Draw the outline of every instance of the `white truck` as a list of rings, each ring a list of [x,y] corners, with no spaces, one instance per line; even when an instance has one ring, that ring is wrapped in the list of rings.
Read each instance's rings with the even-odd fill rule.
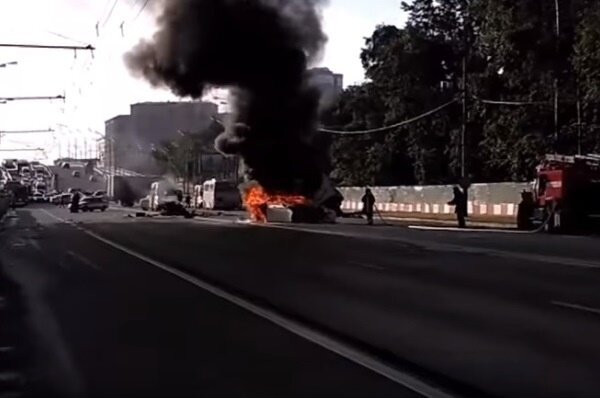
[[[219,181],[215,179],[211,179],[204,182],[202,186],[202,207],[206,209],[223,210],[237,210],[242,208],[242,202],[240,190],[235,182],[227,181]]]

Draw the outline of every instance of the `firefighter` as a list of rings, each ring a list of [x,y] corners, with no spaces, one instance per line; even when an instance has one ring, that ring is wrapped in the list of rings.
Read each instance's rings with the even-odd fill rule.
[[[517,223],[518,229],[525,230],[529,230],[533,227],[532,223],[532,219],[534,215],[535,205],[533,194],[534,193],[523,190],[521,194],[522,199],[518,206],[517,219]]]
[[[365,193],[362,198],[363,208],[363,213],[367,216],[367,225],[373,225],[373,217],[375,202],[375,198],[370,189],[366,187]]]
[[[457,185],[453,189],[454,198],[447,204],[450,205],[455,206],[455,215],[456,213],[459,228],[466,228],[466,221],[465,219],[467,215],[467,197],[466,190],[462,191]]]
[[[9,191],[9,193],[11,209],[14,211],[16,210],[16,196],[14,192],[13,191]]]
[[[79,204],[81,197],[80,193],[78,192],[73,193],[71,200],[70,209],[71,214],[72,213],[78,213],[79,211]]]

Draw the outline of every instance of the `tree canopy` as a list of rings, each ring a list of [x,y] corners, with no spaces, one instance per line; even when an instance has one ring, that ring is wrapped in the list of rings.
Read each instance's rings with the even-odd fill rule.
[[[365,71],[366,83],[345,89],[336,105],[323,115],[323,124],[342,130],[374,128],[397,123],[428,111],[456,98],[456,103],[426,118],[391,131],[355,136],[334,136],[332,140],[333,176],[339,183],[380,185],[454,183],[461,177],[461,132],[463,124],[463,92],[467,101],[465,148],[465,166],[467,174],[475,183],[531,179],[541,155],[554,151],[570,154],[580,151],[587,153],[600,150],[600,106],[600,2],[592,0],[559,0],[558,36],[555,2],[534,0],[415,0],[400,5],[408,14],[408,21],[403,28],[386,25],[379,26],[365,42],[360,58]],[[554,108],[554,82],[558,87],[558,122],[555,129]],[[463,61],[466,73],[463,80]]]

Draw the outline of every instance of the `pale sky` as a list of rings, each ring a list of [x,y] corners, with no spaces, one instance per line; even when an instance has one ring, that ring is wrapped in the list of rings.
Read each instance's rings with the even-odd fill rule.
[[[66,101],[17,101],[0,104],[0,131],[54,128],[55,133],[35,134],[7,134],[0,137],[0,149],[47,148],[46,152],[0,152],[0,158],[27,158],[50,162],[61,154],[66,157],[69,145],[74,152],[75,142],[81,154],[87,144],[89,151],[104,130],[104,121],[117,115],[128,113],[131,102],[179,100],[167,91],[152,89],[146,82],[131,77],[122,60],[123,55],[142,37],[150,37],[153,32],[152,16],[147,11],[135,18],[145,0],[0,0],[0,42],[7,43],[66,45],[92,44],[97,48],[94,52],[0,48],[0,64],[16,60],[19,65],[0,68],[0,97],[66,95]],[[377,25],[382,23],[404,25],[405,17],[400,9],[400,0],[330,0],[323,13],[323,24],[329,40],[320,64],[344,75],[346,85],[363,81],[363,71],[358,57],[364,42],[363,38],[369,36]]]

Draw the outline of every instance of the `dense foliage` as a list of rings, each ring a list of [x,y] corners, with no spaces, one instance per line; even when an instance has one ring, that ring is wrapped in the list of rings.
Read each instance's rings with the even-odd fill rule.
[[[540,156],[548,152],[572,153],[600,151],[600,3],[596,0],[559,0],[559,35],[557,35],[555,0],[415,0],[401,5],[410,17],[405,27],[379,26],[367,40],[360,56],[368,81],[345,90],[336,106],[323,115],[323,123],[345,131],[378,127],[412,118],[453,99],[458,102],[431,116],[392,131],[358,136],[334,136],[332,141],[333,177],[344,184],[428,184],[456,182],[461,174],[461,132],[463,124],[463,91],[467,100],[465,155],[466,174],[474,181],[505,181],[530,179]],[[554,115],[554,80],[558,83],[559,106],[557,130]],[[466,90],[463,90],[463,60],[466,67]]]

